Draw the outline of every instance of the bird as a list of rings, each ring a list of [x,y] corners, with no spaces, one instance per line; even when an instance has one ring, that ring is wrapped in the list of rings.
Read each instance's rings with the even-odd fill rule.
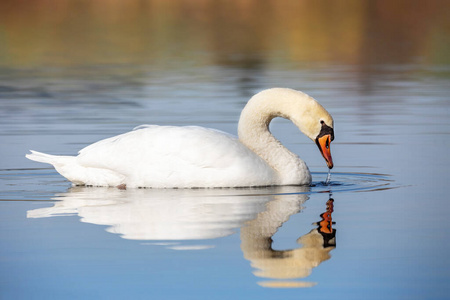
[[[318,101],[303,92],[287,88],[270,88],[255,94],[247,103],[241,113],[238,125],[238,137],[219,130],[195,126],[175,126],[141,125],[129,132],[95,142],[79,151],[77,156],[65,156],[51,155],[31,150],[26,156],[30,160],[53,165],[55,170],[75,185],[117,187],[121,189],[132,188],[220,188],[298,185],[310,185],[312,180],[311,174],[305,162],[296,154],[289,150],[270,133],[269,125],[273,118],[280,117],[290,120],[308,137],[316,143],[329,169],[333,169],[333,162],[330,150],[330,144],[334,139],[334,122],[332,117]]]

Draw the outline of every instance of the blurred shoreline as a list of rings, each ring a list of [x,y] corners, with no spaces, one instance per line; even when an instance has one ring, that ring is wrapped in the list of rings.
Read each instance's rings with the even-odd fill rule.
[[[92,1],[56,0],[14,1],[9,0],[0,2],[0,67],[19,68],[48,67],[64,67],[85,65],[122,64],[167,65],[175,64],[216,65],[253,69],[269,64],[299,64],[319,63],[361,65],[402,63],[437,64],[450,64],[450,17],[450,2],[437,0],[429,1],[361,1],[357,0],[339,1],[279,1],[275,0],[215,1],[200,0],[194,1],[135,0],[129,1],[107,0]]]

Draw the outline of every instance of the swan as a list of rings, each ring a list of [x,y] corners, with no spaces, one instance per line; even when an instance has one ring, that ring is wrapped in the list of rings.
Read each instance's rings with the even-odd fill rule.
[[[26,156],[30,160],[53,165],[56,170],[75,185],[100,186],[112,186],[123,188],[149,187],[154,188],[202,188],[225,187],[245,187],[283,185],[307,185],[311,183],[311,175],[305,162],[281,144],[269,131],[269,124],[274,117],[281,117],[291,120],[302,132],[316,143],[329,168],[334,167],[330,151],[330,143],[334,139],[333,118],[316,100],[302,92],[285,88],[272,88],[260,92],[252,97],[242,111],[238,125],[238,138],[222,131],[195,126],[178,127],[172,126],[143,125],[136,127],[133,131],[99,141],[80,150],[78,156],[55,156],[31,150]]]

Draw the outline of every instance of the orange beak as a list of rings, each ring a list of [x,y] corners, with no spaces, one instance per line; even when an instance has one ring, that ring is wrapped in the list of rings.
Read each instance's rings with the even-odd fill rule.
[[[326,162],[329,169],[333,169],[333,163],[331,154],[330,150],[331,136],[332,135],[328,134],[317,138],[316,141],[317,146],[318,146],[320,151]]]

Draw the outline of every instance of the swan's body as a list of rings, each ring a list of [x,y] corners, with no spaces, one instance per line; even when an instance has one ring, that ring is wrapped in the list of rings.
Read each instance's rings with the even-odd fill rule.
[[[58,172],[77,185],[114,186],[124,184],[128,187],[153,187],[158,188],[191,187],[238,186],[253,186],[274,184],[278,180],[276,172],[271,168],[259,157],[241,143],[235,137],[220,131],[199,127],[151,126],[140,127],[130,132],[100,141],[82,149],[77,157],[47,156],[33,152],[31,159],[49,159],[49,163],[53,164]]]
[[[319,103],[304,93],[288,89],[277,88],[263,91],[252,98],[243,110],[239,123],[239,139],[221,131],[194,126],[186,127],[143,125],[130,132],[99,141],[81,150],[78,156],[54,156],[34,151],[26,157],[32,160],[52,164],[58,172],[76,185],[111,186],[168,188],[263,186],[271,185],[305,185],[311,183],[311,176],[307,166],[298,156],[287,149],[271,134],[268,128],[270,121],[275,117],[283,117],[291,120],[303,132],[318,143],[319,136],[324,134],[324,125],[332,131],[333,119]],[[332,163],[329,154],[329,143],[333,138],[331,133],[325,151],[328,155],[321,150],[331,169]]]

